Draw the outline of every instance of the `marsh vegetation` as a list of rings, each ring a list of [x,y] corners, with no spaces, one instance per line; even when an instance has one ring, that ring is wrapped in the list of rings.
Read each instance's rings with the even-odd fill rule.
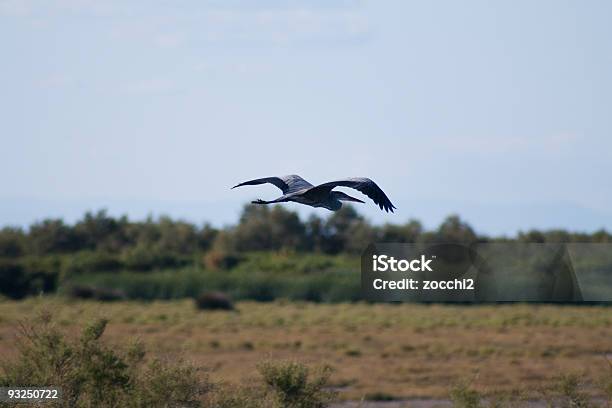
[[[115,400],[156,398],[155,384],[161,381],[156,375],[176,376],[178,391],[194,387],[195,392],[177,396],[191,395],[202,405],[216,397],[218,406],[247,407],[245,400],[284,402],[280,406],[325,406],[321,405],[292,405],[283,398],[282,389],[304,388],[297,394],[328,403],[334,395],[337,401],[381,400],[400,401],[417,398],[453,400],[457,406],[516,406],[521,401],[554,401],[553,406],[580,406],[575,401],[601,406],[611,395],[612,371],[608,359],[611,352],[612,316],[608,307],[503,305],[499,306],[397,305],[355,303],[319,304],[308,302],[237,302],[233,311],[198,309],[191,300],[143,302],[123,301],[109,303],[67,300],[61,297],[39,297],[18,301],[0,301],[0,356],[18,365],[4,373],[4,384],[27,378],[38,381],[49,381],[48,370],[39,371],[42,377],[25,375],[42,356],[62,356],[66,350],[78,360],[86,347],[91,356],[107,356],[99,361],[81,360],[85,367],[114,367],[111,376],[96,379],[85,373],[79,377],[64,374],[65,382],[78,377],[83,401],[91,397],[92,385],[100,381],[118,390],[107,395]],[[44,312],[53,316],[51,328],[42,336],[61,340],[31,342],[26,350],[15,346],[21,321],[39,316]],[[222,406],[219,400],[223,394],[232,396]]]

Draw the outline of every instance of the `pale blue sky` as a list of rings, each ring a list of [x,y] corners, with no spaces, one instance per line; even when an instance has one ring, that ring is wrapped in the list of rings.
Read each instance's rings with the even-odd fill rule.
[[[297,173],[314,183],[350,176],[368,176],[379,183],[399,209],[395,215],[384,214],[371,204],[357,207],[374,222],[402,222],[414,217],[433,227],[448,213],[458,213],[483,233],[513,233],[520,229],[562,227],[574,230],[612,229],[612,74],[612,1],[246,1],[0,0],[0,135],[2,148],[0,202],[0,225],[23,224],[49,216],[62,216],[71,222],[86,210],[107,207],[112,214],[126,213],[135,218],[161,213],[221,225],[235,222],[242,205],[253,198],[274,198],[278,192],[270,186],[228,190],[232,185],[250,178]]]

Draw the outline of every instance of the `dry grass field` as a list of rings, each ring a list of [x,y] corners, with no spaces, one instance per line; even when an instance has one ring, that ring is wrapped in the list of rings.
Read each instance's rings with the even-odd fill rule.
[[[105,337],[108,343],[124,343],[132,339],[141,339],[151,354],[167,359],[183,358],[207,367],[212,380],[243,385],[257,376],[256,365],[264,359],[294,359],[314,365],[328,364],[333,367],[332,383],[343,400],[376,399],[447,398],[453,384],[469,381],[472,387],[489,395],[512,392],[535,398],[560,375],[574,373],[581,375],[595,394],[598,381],[611,374],[608,359],[612,352],[612,309],[604,307],[588,307],[532,305],[450,306],[440,305],[324,304],[279,302],[269,303],[240,302],[235,312],[197,310],[191,300],[146,303],[128,302],[104,303],[67,300],[53,296],[19,301],[0,301],[0,355],[4,358],[14,357],[14,341],[18,321],[33,318],[42,311],[51,312],[56,324],[75,331],[96,317],[107,317],[110,321]]]

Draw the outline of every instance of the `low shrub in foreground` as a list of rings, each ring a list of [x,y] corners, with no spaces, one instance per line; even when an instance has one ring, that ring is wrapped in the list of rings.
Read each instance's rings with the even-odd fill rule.
[[[590,385],[582,380],[582,376],[576,373],[567,373],[555,378],[550,386],[540,390],[540,394],[542,406],[558,408],[600,408],[612,406],[612,385],[612,362],[609,374],[602,379],[599,389],[590,387]],[[533,401],[529,402],[525,396],[520,393],[490,395],[485,397],[482,393],[473,388],[470,382],[457,384],[451,391],[450,396],[454,408],[505,408],[528,407],[533,406]],[[595,391],[596,395],[601,395],[597,391],[603,391],[603,399],[590,394],[587,390]]]
[[[470,383],[463,383],[457,385],[451,390],[450,394],[450,398],[453,403],[453,407],[458,408],[478,408],[483,407],[482,402],[482,396],[479,392],[475,390],[470,387]]]
[[[107,322],[103,319],[94,322],[85,328],[77,339],[69,340],[53,324],[48,315],[44,315],[32,324],[22,324],[16,344],[19,354],[14,360],[2,361],[0,367],[0,386],[56,386],[62,389],[62,399],[54,406],[67,407],[171,407],[201,406],[203,397],[212,390],[211,384],[199,373],[199,369],[188,364],[169,364],[155,358],[145,363],[145,351],[141,343],[135,343],[126,347],[109,347],[101,341]]]
[[[33,322],[20,324],[16,345],[18,354],[14,359],[0,361],[0,386],[25,387],[60,387],[62,392],[60,401],[52,403],[45,402],[45,406],[62,407],[123,407],[128,408],[161,407],[244,408],[326,408],[334,397],[334,393],[327,390],[330,368],[311,369],[297,362],[265,362],[258,367],[263,381],[248,387],[235,387],[212,383],[200,368],[178,361],[170,363],[155,358],[147,360],[144,346],[139,341],[126,346],[106,345],[102,338],[108,321],[104,319],[96,320],[85,328],[77,338],[69,338],[54,325],[49,314],[43,314]],[[0,406],[8,406],[0,402]]]
[[[285,362],[266,362],[259,365],[258,369],[263,378],[266,385],[272,392],[276,401],[277,406],[285,408],[320,408],[325,407],[335,399],[335,393],[326,388],[331,372],[331,367],[325,366],[316,370],[312,370],[300,363],[292,361]]]

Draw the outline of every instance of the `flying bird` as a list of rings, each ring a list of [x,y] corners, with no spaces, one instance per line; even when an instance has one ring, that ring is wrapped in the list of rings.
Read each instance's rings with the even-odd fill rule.
[[[269,177],[256,179],[244,182],[237,185],[231,188],[249,185],[256,185],[268,183],[273,184],[281,190],[283,195],[275,200],[267,201],[259,199],[251,202],[254,204],[269,204],[285,202],[295,202],[315,207],[322,207],[332,211],[338,211],[342,206],[342,201],[356,202],[363,203],[365,202],[339,191],[332,191],[337,187],[347,187],[355,189],[366,195],[371,199],[383,210],[392,212],[396,208],[385,194],[375,182],[367,178],[349,178],[325,183],[315,186],[305,180],[297,175],[288,175],[280,177]]]

